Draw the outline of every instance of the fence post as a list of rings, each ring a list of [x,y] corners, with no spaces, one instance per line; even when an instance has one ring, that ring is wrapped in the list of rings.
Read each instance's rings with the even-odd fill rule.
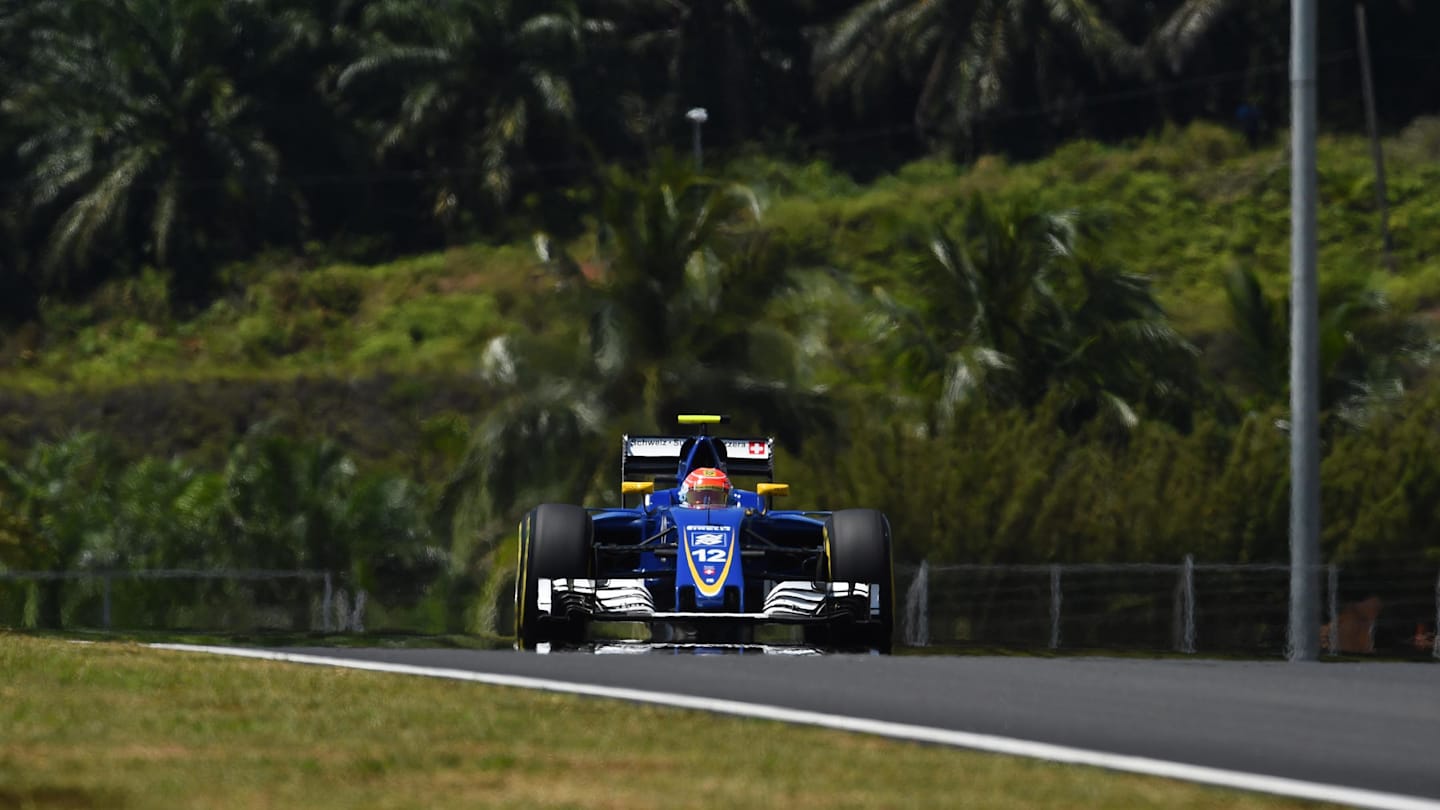
[[[1328,653],[1333,656],[1339,655],[1339,635],[1340,631],[1338,611],[1338,568],[1334,563],[1327,565],[1327,582],[1328,590],[1327,609],[1329,617],[1329,630],[1327,642]]]
[[[324,589],[322,603],[322,630],[327,633],[332,632],[332,597],[333,593],[331,572],[327,571],[324,574]]]
[[[1061,614],[1062,602],[1061,579],[1061,567],[1057,564],[1052,564],[1050,568],[1050,586],[1051,590],[1050,611],[1051,624],[1049,645],[1050,649],[1058,649],[1061,641]]]
[[[361,633],[365,632],[364,619],[365,609],[368,595],[364,589],[359,589],[355,598],[351,623],[351,631]]]
[[[911,646],[921,647],[928,646],[929,641],[928,618],[928,562],[923,560],[907,593],[906,601],[905,630],[906,643]]]
[[[1182,613],[1183,629],[1180,652],[1188,654],[1196,653],[1195,603],[1194,582],[1194,560],[1192,554],[1185,554],[1182,570]]]
[[[339,588],[334,598],[335,626],[336,632],[346,632],[349,628],[349,622],[351,617],[348,591],[344,588]]]
[[[102,605],[102,626],[106,631],[110,630],[112,626],[111,598],[111,582],[112,578],[110,573],[106,572],[102,577],[103,588]]]

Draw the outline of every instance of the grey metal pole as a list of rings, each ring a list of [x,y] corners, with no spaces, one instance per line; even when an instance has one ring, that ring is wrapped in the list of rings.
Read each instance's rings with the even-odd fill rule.
[[[1196,651],[1195,604],[1194,581],[1194,562],[1193,555],[1186,553],[1182,570],[1183,616],[1183,630],[1181,652],[1192,655]]]
[[[1436,591],[1436,622],[1435,631],[1431,638],[1432,646],[1432,654],[1434,658],[1440,659],[1440,576],[1437,576]]]
[[[1383,154],[1379,136],[1367,27],[1367,15],[1365,2],[1356,2],[1355,8],[1363,97],[1376,180],[1376,198],[1382,241],[1383,259],[1388,270],[1392,273],[1396,270],[1393,253],[1393,244],[1389,227],[1388,196]]]
[[[693,119],[692,123],[694,164],[697,172],[702,170],[703,166],[703,158],[701,132],[702,122]]]
[[[102,623],[104,630],[110,630],[112,625],[111,596],[111,575],[107,572],[103,577]]]
[[[1339,621],[1338,594],[1339,568],[1333,563],[1328,566],[1328,593],[1327,597],[1329,621],[1328,647],[1330,655],[1338,655],[1340,634]]]
[[[1290,608],[1287,658],[1292,661],[1314,661],[1318,656],[1319,609],[1317,590],[1320,527],[1318,406],[1319,384],[1318,339],[1316,109],[1316,36],[1317,0],[1292,0],[1292,45],[1291,78],[1292,104],[1291,284],[1292,290],[1291,357],[1291,415]]]

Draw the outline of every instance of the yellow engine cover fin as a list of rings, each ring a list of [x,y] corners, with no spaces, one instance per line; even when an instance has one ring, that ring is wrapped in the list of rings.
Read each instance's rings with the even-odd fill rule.
[[[765,496],[788,496],[790,487],[788,483],[768,482],[756,483],[756,491],[758,495]]]
[[[622,494],[628,495],[635,494],[645,495],[654,493],[655,486],[653,482],[626,481],[622,483]]]

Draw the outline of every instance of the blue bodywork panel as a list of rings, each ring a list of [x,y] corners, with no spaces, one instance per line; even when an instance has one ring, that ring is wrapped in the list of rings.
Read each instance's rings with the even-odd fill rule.
[[[813,579],[823,548],[823,520],[827,513],[769,509],[769,498],[736,486],[726,507],[691,508],[680,503],[677,487],[666,487],[640,497],[633,507],[591,509],[595,530],[597,579],[644,578],[658,609],[739,613],[759,611],[765,581]],[[703,435],[695,437],[624,437],[624,474],[633,480],[637,471],[662,480],[682,481],[696,467],[718,467],[732,476],[739,474],[771,478],[774,443],[769,439],[725,439]]]

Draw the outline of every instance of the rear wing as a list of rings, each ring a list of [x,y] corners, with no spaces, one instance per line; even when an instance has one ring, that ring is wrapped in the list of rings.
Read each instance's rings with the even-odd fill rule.
[[[750,476],[774,480],[774,438],[723,438],[706,436],[692,437],[633,436],[625,435],[622,439],[622,481],[633,477],[674,476],[679,480],[688,470],[681,469],[694,451],[693,467],[714,466],[722,468],[731,476]]]

